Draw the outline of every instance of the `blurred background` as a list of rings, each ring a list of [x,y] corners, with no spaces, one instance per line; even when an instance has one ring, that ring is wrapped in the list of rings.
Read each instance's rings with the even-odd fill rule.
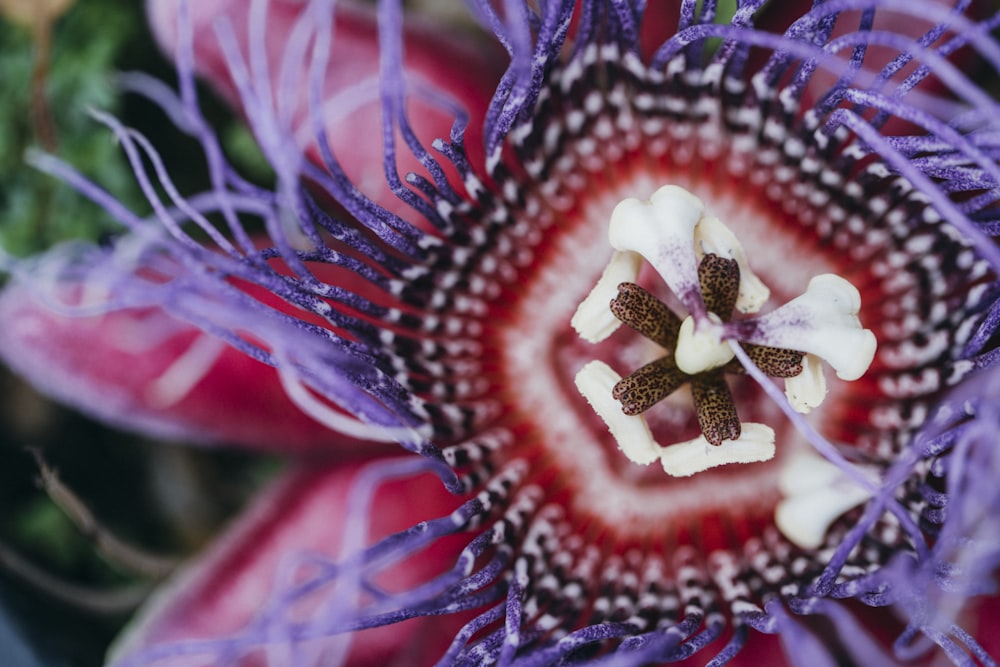
[[[277,462],[264,457],[214,450],[169,446],[105,428],[47,400],[0,367],[0,667],[101,665],[108,645],[158,579],[156,575],[136,573],[104,556],[105,531],[155,555],[178,559],[197,550],[276,468]],[[25,150],[34,148],[55,154],[101,184],[137,212],[149,211],[111,134],[88,114],[88,108],[108,111],[152,138],[183,192],[197,191],[208,180],[195,144],[173,131],[163,114],[146,101],[116,92],[117,73],[137,69],[173,83],[173,66],[160,54],[145,24],[141,0],[0,0],[0,247],[12,255],[27,256],[68,238],[98,239],[117,230],[104,213],[64,185],[29,168],[24,161]],[[250,134],[203,90],[207,116],[219,130],[227,151],[249,175],[268,178]],[[71,518],[74,495],[93,516],[95,525],[82,525]],[[48,492],[41,483],[44,464],[61,480]]]

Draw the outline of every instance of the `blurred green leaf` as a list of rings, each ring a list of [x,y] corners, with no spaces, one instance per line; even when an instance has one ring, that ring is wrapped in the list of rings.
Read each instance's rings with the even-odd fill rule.
[[[38,497],[15,516],[11,532],[18,543],[31,547],[33,553],[43,553],[49,565],[64,570],[72,569],[86,544],[77,536],[78,531],[67,516],[55,505],[45,497]]]
[[[105,213],[57,181],[26,166],[23,153],[30,147],[46,148],[40,130],[41,123],[50,122],[53,138],[52,151],[128,203],[140,202],[127,164],[108,133],[87,114],[88,107],[115,111],[118,102],[113,83],[116,58],[127,38],[133,37],[141,8],[112,0],[82,0],[52,27],[51,46],[40,95],[36,97],[36,67],[45,46],[25,27],[0,20],[0,126],[5,129],[0,136],[0,245],[9,252],[21,255],[36,252],[64,239],[79,237],[94,239],[112,227]]]
[[[255,182],[266,183],[273,182],[275,175],[268,160],[264,155],[250,129],[241,122],[232,122],[225,126],[222,136],[222,143],[227,155],[235,167],[239,169],[243,176]]]

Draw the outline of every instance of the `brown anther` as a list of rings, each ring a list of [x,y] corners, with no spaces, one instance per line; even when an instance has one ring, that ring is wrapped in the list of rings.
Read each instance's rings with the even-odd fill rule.
[[[624,282],[618,285],[618,294],[610,303],[610,308],[615,317],[645,337],[672,352],[677,342],[677,336],[681,321],[666,305],[645,289],[634,283]]]
[[[737,440],[741,434],[741,426],[732,395],[724,378],[722,369],[691,376],[693,400],[700,428],[705,438],[711,445],[720,446],[723,440]]]
[[[707,310],[715,314],[725,321],[730,319],[739,294],[740,272],[739,266],[736,260],[724,258],[711,253],[705,255],[698,267],[699,281],[703,300]]]
[[[676,390],[690,378],[678,369],[670,356],[666,356],[643,366],[617,383],[612,390],[612,396],[622,404],[622,411],[627,415],[633,416],[640,414]]]
[[[676,390],[686,382],[691,380],[694,406],[703,436],[711,445],[718,446],[725,440],[738,440],[742,431],[734,401],[724,377],[724,373],[743,373],[742,365],[734,361],[716,369],[690,375],[677,368],[673,355],[682,321],[663,303],[649,292],[635,283],[624,282],[618,285],[618,294],[610,303],[611,312],[622,322],[667,350],[666,355],[640,368],[614,385],[611,395],[622,404],[622,413],[631,416],[641,414]],[[698,269],[701,292],[706,309],[724,320],[730,319],[739,294],[740,270],[737,261],[709,253],[700,262]],[[796,376],[803,371],[802,361],[804,354],[798,351],[745,344],[744,348],[754,363],[770,376],[786,378]]]
[[[788,378],[797,376],[803,372],[802,361],[805,353],[793,350],[748,344],[743,344],[742,346],[751,360],[765,373],[771,377]]]

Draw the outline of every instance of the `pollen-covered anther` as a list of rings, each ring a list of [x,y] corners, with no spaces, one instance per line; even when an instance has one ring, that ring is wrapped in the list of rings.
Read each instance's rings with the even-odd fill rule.
[[[738,282],[738,290],[734,303],[735,309],[744,314],[756,313],[770,298],[770,290],[752,271],[742,245],[730,229],[714,216],[704,216],[695,227],[694,243],[696,255],[700,261],[699,268],[700,274],[705,266],[705,260],[712,256],[720,259],[731,260],[735,265],[735,271]],[[731,306],[725,316],[732,310]]]
[[[734,354],[724,339],[723,321],[728,320],[738,299],[741,271],[736,260],[709,253],[704,256],[698,266],[697,272],[702,299],[708,313],[706,317],[696,321],[693,316],[687,317],[680,326],[675,354],[677,366],[686,373],[693,375],[721,367],[733,359]]]
[[[632,462],[646,466],[659,458],[665,472],[673,476],[688,476],[715,467],[732,463],[750,463],[771,460],[775,453],[775,435],[771,428],[763,424],[734,422],[735,408],[724,382],[722,390],[709,379],[693,391],[702,395],[695,402],[699,404],[699,421],[706,433],[689,441],[662,446],[654,440],[645,418],[640,414],[627,414],[614,396],[619,387],[627,385],[628,377],[624,380],[612,369],[601,361],[591,361],[576,374],[575,382],[579,391],[605,423],[623,454]]]
[[[702,257],[698,266],[698,276],[703,301],[707,310],[724,319],[729,319],[738,299],[741,274],[740,268],[737,261],[710,252]]]
[[[711,445],[718,446],[725,440],[738,440],[741,434],[741,426],[734,402],[721,370],[702,374],[692,377],[692,395],[699,424],[704,438]]]
[[[610,312],[618,319],[648,339],[656,343],[668,351],[672,351],[676,344],[681,321],[669,308],[653,295],[635,283],[623,282],[617,286],[618,294],[610,303]]]
[[[752,361],[769,376],[788,379],[799,375],[805,371],[805,357],[810,356],[796,350],[791,350],[760,346],[745,343],[742,347]]]
[[[671,394],[689,380],[688,376],[677,368],[671,357],[666,356],[645,365],[619,381],[613,386],[612,397],[620,402],[622,412],[627,415],[636,415],[640,414]]]

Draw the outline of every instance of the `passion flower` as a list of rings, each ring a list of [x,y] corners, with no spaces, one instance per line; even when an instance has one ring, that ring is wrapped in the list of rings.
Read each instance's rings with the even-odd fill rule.
[[[186,4],[151,2],[157,33],[177,58],[181,96],[141,76],[126,78],[202,144],[211,175],[209,191],[182,197],[151,141],[101,114],[129,157],[154,212],[145,218],[125,209],[71,167],[43,154],[31,160],[100,203],[129,229],[111,244],[62,248],[11,268],[0,347],[7,362],[55,396],[128,428],[334,456],[325,466],[292,472],[146,610],[116,652],[121,664],[578,664],[638,665],[694,658],[703,663],[773,664],[781,659],[760,635],[777,635],[793,663],[883,664],[941,653],[959,664],[993,664],[966,602],[992,592],[998,545],[996,334],[1000,172],[996,100],[979,84],[1000,72],[999,16],[922,0],[832,0],[810,7],[746,1],[724,22],[715,1],[654,4],[623,2],[469,3],[478,28],[456,28],[479,45],[459,47],[448,30],[405,26],[400,2],[381,1],[374,16],[321,1]],[[250,185],[228,164],[198,106],[194,72],[204,75],[243,112],[276,176],[272,190]],[[387,452],[387,443],[401,444],[409,458],[356,460]],[[642,468],[659,457],[680,479]],[[787,397],[767,375],[785,378]],[[497,45],[508,55],[496,72]]]

